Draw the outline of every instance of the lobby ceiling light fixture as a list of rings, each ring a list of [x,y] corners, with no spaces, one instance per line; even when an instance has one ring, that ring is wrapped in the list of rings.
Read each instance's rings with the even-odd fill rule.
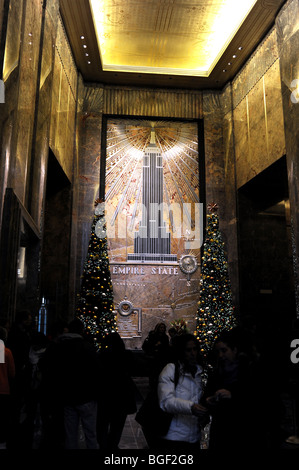
[[[151,2],[151,8],[145,8],[143,0],[131,0],[115,2],[115,0],[89,0],[100,52],[103,71],[147,73],[208,77],[254,6],[258,0],[211,0],[211,6],[201,2],[192,3],[192,8],[183,0],[177,0],[173,2]]]
[[[88,44],[83,44],[82,46],[84,47],[82,48],[86,50],[88,46],[86,45]],[[85,38],[84,34],[83,36],[82,34],[80,37],[81,40],[84,40]],[[89,57],[89,53],[85,52],[85,56],[88,57]],[[90,66],[91,62],[89,59],[87,62],[88,66],[89,64]]]

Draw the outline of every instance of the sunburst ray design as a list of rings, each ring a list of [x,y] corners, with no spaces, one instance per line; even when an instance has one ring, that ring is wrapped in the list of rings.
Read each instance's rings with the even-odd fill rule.
[[[133,119],[109,119],[107,125],[106,171],[105,180],[105,199],[113,209],[107,216],[107,220],[112,225],[116,223],[120,214],[125,214],[128,218],[128,225],[126,229],[132,232],[137,228],[140,217],[140,210],[142,199],[142,177],[143,155],[150,142],[152,129],[155,131],[156,144],[161,151],[163,164],[163,200],[168,207],[172,204],[178,204],[184,212],[190,227],[194,226],[192,215],[185,203],[193,204],[199,202],[199,180],[197,124],[193,122],[175,121],[156,121]],[[166,216],[171,231],[175,230],[175,222],[171,210]]]

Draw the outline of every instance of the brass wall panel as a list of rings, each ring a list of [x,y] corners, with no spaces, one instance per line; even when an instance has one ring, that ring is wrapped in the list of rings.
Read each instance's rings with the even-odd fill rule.
[[[21,38],[21,28],[23,8],[23,0],[10,0],[8,19],[4,57],[3,72],[3,79],[6,81],[14,69],[18,66],[20,50]],[[0,24],[2,25],[2,21]]]
[[[202,94],[200,91],[196,92],[175,92],[164,90],[134,89],[109,88],[107,87],[104,94],[104,106],[103,113],[108,114],[139,116],[147,116],[192,119],[197,119],[202,117]]]
[[[14,180],[14,188],[16,194],[24,205],[26,204],[26,194],[28,187],[26,189],[26,183],[30,167],[30,162],[35,114],[38,73],[39,50],[40,44],[42,16],[42,3],[32,0],[25,3],[25,17],[23,35],[20,47],[19,73],[18,108],[16,146]]]
[[[53,82],[51,123],[50,136],[50,146],[52,150],[70,181],[72,180],[73,157],[75,128],[75,118],[77,103],[77,76],[78,72],[74,63],[71,50],[65,34],[61,20],[59,18],[58,25],[57,38],[55,48],[55,58]]]
[[[51,96],[53,81],[53,76],[55,53],[55,41],[56,37],[57,23],[53,21],[52,16],[56,11],[56,17],[58,13],[58,6],[55,0],[49,0],[45,11],[44,32],[43,30],[44,37],[42,51],[41,69],[40,76],[38,110],[36,121],[36,132],[33,156],[29,186],[31,195],[30,206],[30,212],[37,225],[41,227],[44,199],[44,190],[46,186],[47,170],[49,147],[49,123],[51,119]]]
[[[267,71],[279,57],[277,42],[277,32],[275,26],[268,34],[241,70],[232,81],[233,93],[233,107],[235,108],[264,75]]]
[[[282,104],[281,84],[277,40],[277,33],[274,28],[268,35],[232,83],[233,99],[233,110],[236,164],[236,183],[239,188],[285,154],[285,137]]]

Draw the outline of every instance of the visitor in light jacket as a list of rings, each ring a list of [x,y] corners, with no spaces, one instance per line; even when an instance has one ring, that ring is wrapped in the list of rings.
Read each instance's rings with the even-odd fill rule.
[[[200,435],[201,421],[207,416],[206,409],[199,403],[203,393],[202,376],[203,370],[199,350],[199,344],[194,335],[190,334],[184,334],[176,338],[175,350],[176,348],[176,361],[166,365],[160,374],[158,384],[158,392],[160,407],[165,411],[174,415],[167,433],[160,441],[160,447],[166,449],[172,449],[177,452],[182,451],[200,450]],[[175,378],[176,363],[178,370],[178,379]]]

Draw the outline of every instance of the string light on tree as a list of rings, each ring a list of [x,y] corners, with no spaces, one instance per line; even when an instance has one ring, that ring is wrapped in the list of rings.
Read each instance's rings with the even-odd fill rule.
[[[116,318],[114,310],[113,289],[111,278],[107,242],[107,238],[105,216],[105,202],[98,198],[95,202],[95,211],[91,229],[91,234],[86,258],[83,271],[81,289],[78,300],[76,312],[76,316],[84,323],[86,335],[91,337],[97,348],[101,348],[101,343],[104,337],[111,332],[117,330]]]
[[[228,267],[224,249],[224,245],[219,228],[219,220],[217,212],[218,208],[217,204],[213,203],[208,205],[208,209],[206,233],[205,241],[203,247],[202,267],[200,283],[200,290],[196,320],[196,329],[195,334],[201,346],[201,350],[203,357],[207,362],[209,353],[216,339],[224,329],[230,329],[236,325],[230,282],[228,274]]]

